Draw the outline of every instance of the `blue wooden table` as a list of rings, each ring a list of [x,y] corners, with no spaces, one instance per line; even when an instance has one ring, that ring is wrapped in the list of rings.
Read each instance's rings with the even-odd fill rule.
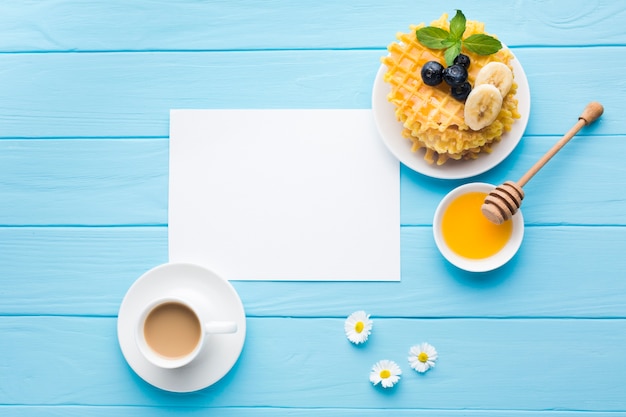
[[[370,415],[607,417],[626,414],[626,53],[626,7],[620,2],[604,0],[536,1],[406,1],[159,1],[5,0],[0,3],[0,416],[156,416],[191,415],[248,416]],[[525,188],[526,237],[517,256],[507,266],[485,274],[465,273],[445,262],[432,239],[432,215],[441,197],[464,181],[435,180],[401,168],[401,283],[298,282],[233,282],[247,312],[248,334],[242,355],[232,371],[214,386],[191,394],[172,394],[148,385],[131,371],[119,350],[116,333],[117,312],[126,290],[144,271],[167,261],[168,165],[169,110],[173,108],[370,108],[372,83],[387,44],[412,23],[429,22],[460,7],[469,19],[481,20],[510,47],[527,72],[532,98],[530,119],[524,138],[509,158],[493,170],[472,179],[496,184],[520,177],[574,122],[587,102],[597,100],[606,106],[602,118],[575,138]],[[362,309],[371,314],[376,326],[367,344],[356,348],[345,339],[342,324],[349,313]],[[401,381],[391,390],[376,389],[368,380],[370,365],[381,359],[395,360],[404,370]],[[440,352],[436,368],[423,375],[412,371],[406,361],[409,346],[426,340]]]

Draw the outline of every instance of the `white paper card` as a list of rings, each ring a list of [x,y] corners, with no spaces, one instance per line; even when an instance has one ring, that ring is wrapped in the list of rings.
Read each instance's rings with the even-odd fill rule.
[[[400,220],[399,163],[384,146],[378,135],[370,110],[170,110],[169,257],[171,262],[191,262],[203,265],[230,280],[394,281],[400,280]]]

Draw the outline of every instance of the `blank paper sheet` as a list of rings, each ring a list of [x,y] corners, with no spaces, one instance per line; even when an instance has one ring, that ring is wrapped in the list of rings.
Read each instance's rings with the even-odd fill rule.
[[[371,110],[170,110],[170,153],[168,231],[170,262],[191,262],[203,265],[230,280],[395,281],[400,280],[400,204],[399,163],[385,147],[377,133]]]

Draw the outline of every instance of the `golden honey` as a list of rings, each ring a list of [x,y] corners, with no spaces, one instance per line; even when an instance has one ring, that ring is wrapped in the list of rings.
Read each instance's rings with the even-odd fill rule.
[[[481,213],[481,206],[488,193],[482,192],[469,192],[454,199],[444,211],[441,225],[443,238],[447,246],[458,255],[470,259],[482,259],[490,257],[500,251],[507,243],[511,237],[513,227],[511,219],[498,226],[491,222]]]

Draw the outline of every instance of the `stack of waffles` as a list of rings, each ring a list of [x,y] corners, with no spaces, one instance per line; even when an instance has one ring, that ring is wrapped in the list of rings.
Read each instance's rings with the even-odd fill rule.
[[[513,122],[520,117],[515,96],[517,86],[515,82],[503,101],[502,109],[493,123],[477,131],[471,130],[464,121],[464,103],[453,98],[446,84],[434,87],[424,84],[421,77],[421,68],[428,61],[437,61],[445,65],[444,51],[430,49],[420,44],[416,37],[416,31],[425,25],[411,26],[409,33],[397,33],[398,42],[391,43],[388,47],[389,54],[381,60],[387,69],[384,79],[392,87],[387,99],[396,106],[395,115],[403,125],[403,136],[411,140],[413,152],[425,147],[425,158],[428,163],[444,164],[447,160],[476,159],[481,152],[491,152],[492,146],[501,140],[503,134],[511,129]],[[508,49],[504,48],[493,55],[482,56],[463,51],[472,60],[468,72],[468,80],[472,85],[478,72],[489,62],[495,61],[504,63],[512,70],[511,63],[513,56]],[[467,21],[465,36],[484,32],[484,24],[476,21]],[[435,21],[430,25],[449,30],[448,15],[444,14],[439,20]]]

